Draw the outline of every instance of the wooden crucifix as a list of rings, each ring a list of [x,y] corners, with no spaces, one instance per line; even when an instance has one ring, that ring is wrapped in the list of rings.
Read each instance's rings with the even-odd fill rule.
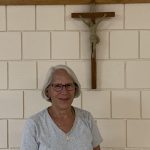
[[[97,74],[96,57],[96,44],[100,43],[99,42],[99,38],[96,33],[97,27],[100,22],[106,17],[113,17],[115,16],[115,12],[96,12],[92,10],[93,11],[82,13],[73,13],[71,14],[72,18],[80,18],[89,28],[90,32],[90,36],[91,52],[91,83],[92,89],[96,89],[97,87]],[[95,6],[95,3],[94,3],[90,6]]]

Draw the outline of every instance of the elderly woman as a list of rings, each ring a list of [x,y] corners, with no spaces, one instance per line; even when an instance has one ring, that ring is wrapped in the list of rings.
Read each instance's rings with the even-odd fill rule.
[[[45,99],[51,102],[51,106],[34,115],[27,119],[24,130],[22,139],[21,150],[100,150],[100,144],[102,141],[102,139],[94,120],[91,114],[88,112],[72,106],[73,98],[80,96],[80,84],[76,76],[72,70],[68,67],[64,65],[60,65],[53,67],[49,70],[44,87],[43,88],[42,94]]]

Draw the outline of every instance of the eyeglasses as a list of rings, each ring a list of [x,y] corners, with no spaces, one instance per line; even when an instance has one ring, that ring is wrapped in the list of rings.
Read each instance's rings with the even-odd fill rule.
[[[74,83],[61,84],[59,83],[53,83],[51,84],[50,84],[55,91],[58,92],[59,92],[63,90],[63,88],[64,86],[67,91],[71,91],[75,89],[75,87],[76,87]]]

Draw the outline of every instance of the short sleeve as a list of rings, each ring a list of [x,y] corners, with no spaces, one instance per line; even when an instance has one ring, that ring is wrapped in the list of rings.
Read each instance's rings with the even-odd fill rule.
[[[21,150],[38,150],[38,144],[36,140],[36,126],[33,120],[29,119],[28,119],[25,124],[23,131],[21,142]]]
[[[100,144],[103,140],[97,125],[96,123],[96,119],[95,121],[93,117],[89,112],[89,117],[91,132],[93,137],[93,141],[92,142],[93,148],[99,145],[100,145]]]

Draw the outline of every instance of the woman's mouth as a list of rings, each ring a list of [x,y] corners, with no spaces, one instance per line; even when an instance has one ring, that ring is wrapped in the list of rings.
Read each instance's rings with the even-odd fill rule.
[[[68,98],[58,98],[63,101],[67,101],[71,99]]]

